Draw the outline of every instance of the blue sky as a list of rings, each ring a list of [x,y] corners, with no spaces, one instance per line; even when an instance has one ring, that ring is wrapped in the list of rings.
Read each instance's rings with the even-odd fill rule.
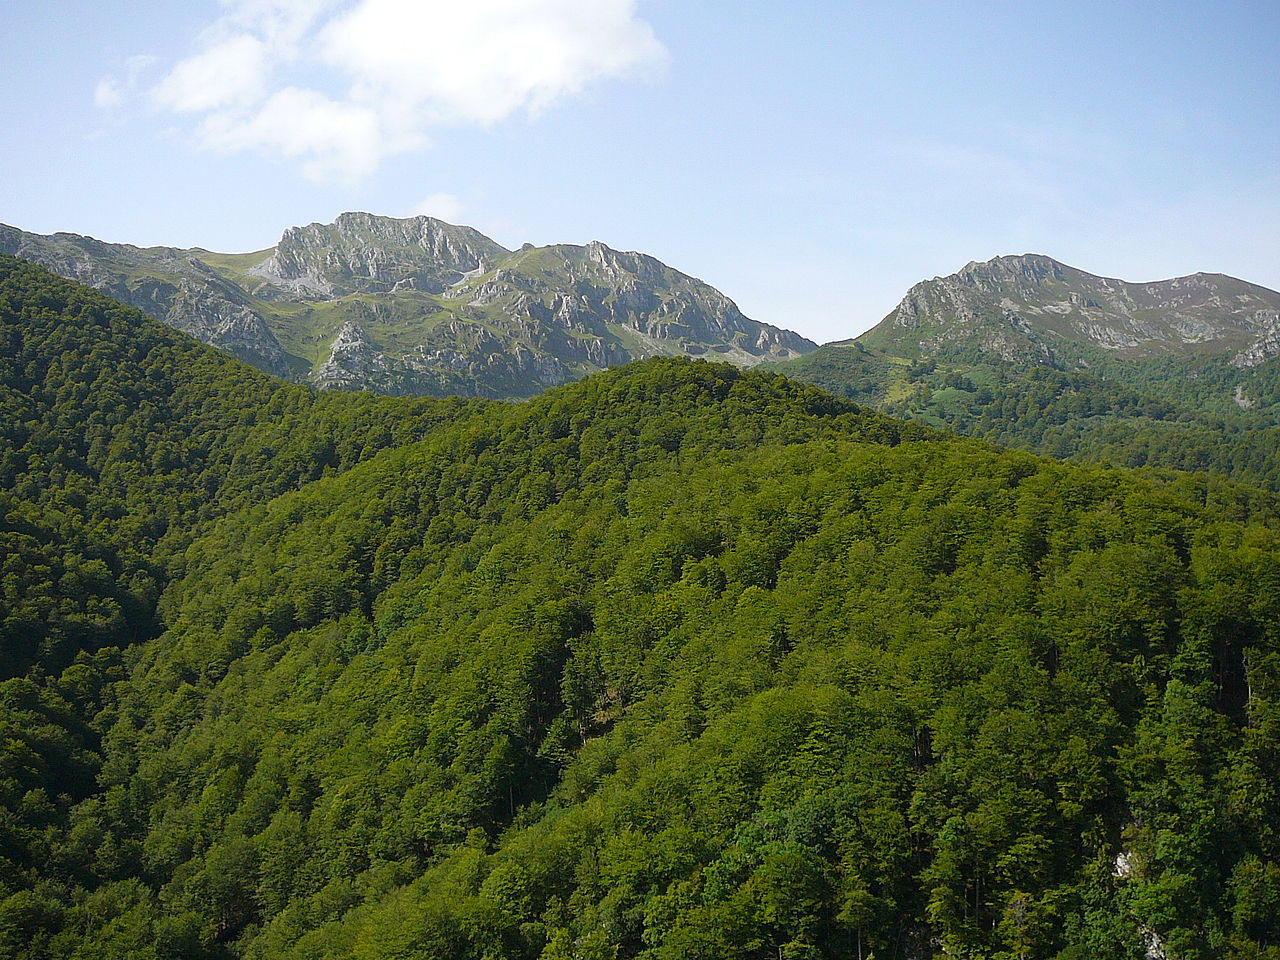
[[[271,246],[284,228],[357,208],[394,216],[425,212],[475,226],[505,244],[602,241],[644,251],[722,288],[749,315],[826,341],[855,335],[878,321],[914,282],[1004,253],[1040,252],[1100,274],[1147,281],[1206,269],[1280,288],[1280,82],[1275,60],[1280,4],[1272,2],[875,2],[671,0],[205,0],[149,6],[121,0],[47,0],[7,10],[0,55],[6,65],[0,109],[0,221],[42,233],[65,230],[117,241],[243,251]]]

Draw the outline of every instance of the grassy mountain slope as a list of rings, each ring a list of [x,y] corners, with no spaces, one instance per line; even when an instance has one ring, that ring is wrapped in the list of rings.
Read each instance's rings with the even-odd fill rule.
[[[1221,274],[1198,274],[1152,283],[1134,283],[1096,276],[1041,255],[1027,254],[971,263],[953,275],[918,283],[882,322],[859,338],[865,345],[904,355],[932,356],[977,351],[1005,359],[1066,364],[1110,356],[1132,359],[1165,356],[1229,356],[1246,367],[1280,351],[1280,293]]]

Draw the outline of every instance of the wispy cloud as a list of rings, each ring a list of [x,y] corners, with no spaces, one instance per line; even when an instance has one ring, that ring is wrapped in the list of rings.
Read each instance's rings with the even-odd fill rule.
[[[155,57],[144,55],[129,57],[115,74],[104,77],[95,86],[93,97],[95,105],[101,109],[110,110],[120,107],[129,99],[136,95],[146,73],[158,64]]]
[[[160,105],[178,112],[199,112],[250,105],[260,100],[272,68],[273,51],[263,39],[247,34],[240,34],[217,41],[197,54],[178,63],[151,93]]]
[[[976,203],[1000,208],[1034,211],[1037,216],[1073,217],[1072,208],[1064,196],[1060,179],[1054,174],[1053,166],[1042,158],[1020,150],[1001,149],[997,143],[977,145],[926,139],[901,140],[883,145],[884,154],[898,164],[909,177],[950,198],[951,202],[960,205]]]
[[[602,80],[650,75],[663,67],[668,53],[638,14],[633,0],[362,0],[222,0],[223,14],[203,31],[194,53],[175,64],[150,91],[150,100],[161,110],[195,116],[199,143],[211,149],[255,152],[299,161],[312,179],[357,181],[371,175],[387,157],[426,146],[430,131],[452,124],[491,125],[524,110],[533,114]],[[94,99],[102,106],[116,105],[130,93],[123,82],[108,78],[100,84]]]

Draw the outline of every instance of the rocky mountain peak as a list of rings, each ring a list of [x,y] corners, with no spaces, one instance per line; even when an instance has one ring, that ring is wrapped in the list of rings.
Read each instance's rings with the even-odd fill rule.
[[[586,262],[599,268],[612,279],[621,279],[627,274],[645,282],[652,282],[659,278],[667,267],[655,258],[631,251],[621,251],[614,249],[599,241],[592,241],[580,250]]]
[[[1009,361],[1049,362],[1097,349],[1132,357],[1187,353],[1230,354],[1237,363],[1253,364],[1275,353],[1280,293],[1220,274],[1199,274],[1141,284],[1094,275],[1039,254],[1025,254],[969,263],[955,274],[918,283],[879,325],[859,339],[870,345],[896,352],[938,354],[956,350],[990,353]]]
[[[1011,283],[1020,284],[1041,284],[1052,281],[1065,282],[1069,268],[1052,258],[1037,254],[1004,255],[984,262],[972,261],[959,271],[956,276],[973,285],[980,287]]]
[[[324,299],[359,292],[385,292],[400,284],[431,292],[440,292],[467,273],[488,268],[510,252],[473,228],[453,225],[427,216],[399,219],[358,212],[341,213],[332,224],[315,223],[287,229],[271,255],[249,272],[296,294]]]

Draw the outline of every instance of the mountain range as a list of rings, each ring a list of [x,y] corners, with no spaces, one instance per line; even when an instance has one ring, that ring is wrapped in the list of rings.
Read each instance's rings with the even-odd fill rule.
[[[1280,484],[1280,293],[1221,274],[1200,274],[1143,284],[1101,277],[1038,254],[997,257],[915,285],[880,323],[856,339],[818,347],[798,334],[748,319],[721,292],[646,255],[616,251],[600,243],[507,249],[473,229],[422,216],[403,220],[350,212],[331,223],[289,228],[274,248],[247,254],[109,244],[70,233],[43,237],[0,225],[0,248],[95,287],[269,373],[316,387],[394,394],[522,399],[601,369],[654,355],[717,357],[745,367],[761,363],[887,413],[1063,458],[1221,472],[1268,486]]]
[[[347,212],[332,223],[289,228],[274,248],[243,254],[107,243],[74,234],[36,235],[0,224],[0,252],[16,255],[100,290],[266,372],[323,388],[366,389],[389,394],[525,397],[607,367],[650,356],[704,356],[746,365],[798,356],[817,346],[797,334],[749,319],[721,292],[644,254],[618,251],[600,243],[507,249],[473,229],[426,217],[399,219]]]

